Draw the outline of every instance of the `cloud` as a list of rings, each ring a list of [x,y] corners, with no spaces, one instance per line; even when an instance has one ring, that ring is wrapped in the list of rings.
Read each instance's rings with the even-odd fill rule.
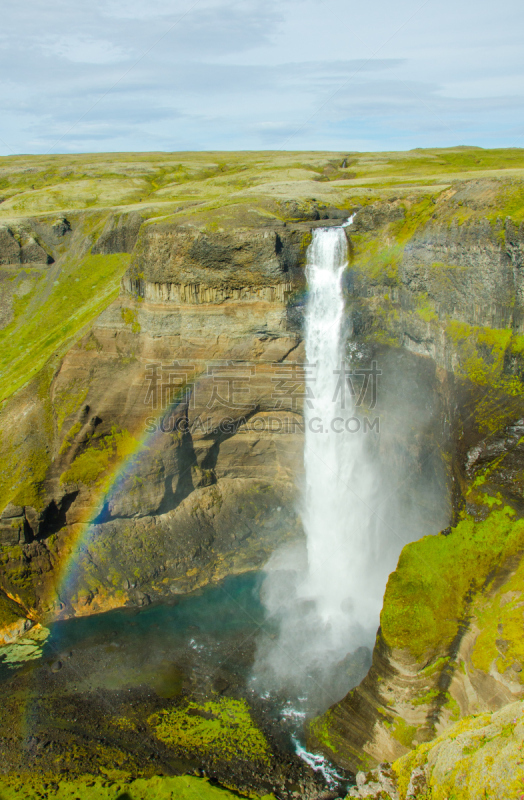
[[[249,149],[286,146],[315,149],[373,147],[383,149],[463,141],[484,145],[511,145],[524,124],[524,88],[519,27],[524,21],[524,7],[515,0],[500,0],[496,16],[487,0],[478,0],[474,15],[463,5],[447,0],[421,7],[417,0],[398,0],[394,5],[378,0],[372,6],[339,0],[192,0],[98,0],[78,4],[57,0],[28,0],[23,4],[6,4],[0,36],[0,101],[3,111],[0,136],[15,151],[62,149]]]
[[[57,56],[71,62],[89,64],[109,64],[128,60],[130,53],[123,48],[103,39],[95,39],[91,37],[74,37],[60,37],[47,43],[42,43],[42,50],[46,53]]]

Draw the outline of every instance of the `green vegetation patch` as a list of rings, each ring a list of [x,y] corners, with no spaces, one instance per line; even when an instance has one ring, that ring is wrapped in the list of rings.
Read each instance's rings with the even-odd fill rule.
[[[14,641],[13,643],[0,647],[0,656],[3,664],[8,665],[16,666],[29,661],[37,660],[41,657],[44,645],[50,633],[49,629],[37,624],[28,632]]]
[[[334,740],[333,721],[333,710],[328,710],[322,715],[313,719],[309,725],[310,732],[322,746],[332,753],[337,753],[338,748]],[[350,696],[351,692],[347,695]]]
[[[365,274],[368,279],[381,285],[392,286],[396,286],[399,282],[398,275],[399,267],[401,263],[403,254],[403,246],[398,244],[390,246],[385,246],[379,241],[369,243],[367,247],[359,254],[358,260],[357,269]]]
[[[138,315],[136,310],[125,307],[121,308],[121,317],[125,324],[130,326],[133,333],[139,333],[141,329],[140,323],[138,321]]]
[[[388,580],[381,617],[381,630],[385,641],[390,647],[406,649],[419,661],[436,651],[449,646],[468,609],[468,599],[481,589],[488,575],[524,546],[524,520],[515,520],[513,508],[506,507],[492,511],[485,521],[477,522],[470,518],[462,520],[448,536],[429,536],[407,545],[402,551],[397,567]]]
[[[32,382],[26,393],[19,398],[17,409],[23,409],[26,414],[26,433],[22,438],[20,430],[11,425],[8,429],[0,432],[0,492],[4,505],[11,500],[15,505],[32,506],[37,509],[42,509],[44,496],[43,483],[48,469],[51,463],[51,456],[48,444],[53,435],[53,414],[50,399],[50,388],[54,371],[54,366],[50,361]]]
[[[67,345],[118,296],[120,280],[130,262],[131,255],[125,253],[109,255],[87,255],[79,263],[73,260],[63,266],[56,280],[52,280],[49,272],[46,286],[38,285],[39,291],[32,292],[31,298],[25,297],[23,307],[17,308],[17,314],[10,324],[0,331],[0,380],[2,384],[2,394],[0,400],[7,398],[36,375],[48,359]]]
[[[392,225],[392,232],[400,245],[403,245],[412,238],[415,233],[426,225],[435,213],[435,207],[437,195],[430,194],[423,197],[419,200],[406,208],[406,215],[404,220]]]
[[[486,216],[493,221],[509,217],[517,224],[524,221],[524,183],[521,181],[511,181],[504,184],[495,199],[493,211],[488,211]]]
[[[120,794],[131,800],[232,800],[239,795],[214,786],[204,779],[187,776],[174,777],[156,776],[151,778],[125,779],[111,781],[105,777],[85,776],[75,779],[68,779],[60,775],[38,776],[37,775],[0,776],[0,797],[4,800],[29,800],[48,797],[60,800],[115,800]]]
[[[389,729],[390,734],[401,744],[406,748],[410,748],[412,745],[413,739],[417,731],[417,727],[409,724],[401,717],[396,717],[393,723],[385,723],[385,727]]]
[[[446,335],[452,342],[459,359],[457,374],[480,386],[492,387],[497,384],[511,395],[522,394],[522,382],[514,377],[504,375],[504,361],[507,352],[519,353],[522,347],[521,337],[514,337],[510,329],[495,329],[471,326],[466,323],[455,321],[449,321],[446,327]]]
[[[0,590],[0,629],[15,623],[19,620],[25,618],[25,613],[21,607],[19,606],[2,592]]]
[[[523,602],[524,586],[524,561],[522,561],[514,574],[498,591],[496,597],[477,612],[478,625],[480,629],[472,654],[472,663],[478,668],[488,673],[494,661],[498,672],[505,673],[513,666],[518,667],[513,673],[513,679],[524,683],[524,675],[522,671],[524,664],[524,606]]]
[[[181,709],[166,710],[152,715],[148,720],[149,724],[154,727],[156,736],[163,742],[191,752],[199,752],[222,760],[231,761],[241,759],[268,762],[270,753],[270,748],[264,735],[255,725],[250,715],[246,701],[229,698],[221,698],[201,705],[193,702]]]
[[[119,430],[113,426],[110,435],[97,439],[92,440],[91,446],[86,450],[76,457],[69,469],[62,474],[60,479],[61,483],[82,483],[89,486],[94,484],[98,486],[103,482],[103,476],[111,465],[121,462],[136,453],[140,443],[126,430]]]

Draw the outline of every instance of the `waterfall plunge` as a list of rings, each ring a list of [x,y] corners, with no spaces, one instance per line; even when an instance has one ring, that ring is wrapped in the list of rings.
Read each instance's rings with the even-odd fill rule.
[[[354,424],[357,411],[344,374],[346,339],[342,276],[347,263],[348,247],[344,227],[316,229],[307,256],[308,301],[306,308],[306,357],[312,382],[306,379],[304,464],[305,478],[301,511],[307,544],[280,549],[270,560],[262,592],[262,598],[270,617],[279,622],[277,639],[261,641],[258,648],[255,675],[270,689],[298,689],[317,696],[316,702],[329,705],[361,679],[369,661],[352,671],[347,656],[363,645],[371,647],[375,636],[387,571],[379,568],[377,521],[373,514],[377,489],[374,471],[365,447],[366,434]]]
[[[306,534],[308,570],[302,592],[314,599],[320,620],[329,632],[332,647],[343,656],[355,639],[350,629],[366,627],[370,623],[369,588],[366,584],[366,569],[374,550],[374,534],[370,526],[373,506],[374,481],[363,450],[364,435],[351,424],[355,419],[354,398],[350,391],[344,371],[345,364],[344,305],[342,290],[342,274],[347,265],[347,239],[343,228],[317,229],[308,252],[307,273],[309,295],[306,311],[306,360],[313,368],[314,382],[311,386],[311,399],[305,403],[305,445],[304,449],[305,487],[303,522]]]

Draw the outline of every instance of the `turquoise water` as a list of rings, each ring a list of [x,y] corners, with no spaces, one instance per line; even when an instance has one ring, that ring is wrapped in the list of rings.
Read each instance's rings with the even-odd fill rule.
[[[264,611],[258,598],[262,577],[258,572],[228,578],[220,583],[179,598],[168,604],[152,604],[141,609],[125,608],[99,614],[51,623],[47,637],[31,655],[30,662],[33,667],[57,661],[68,668],[69,683],[84,689],[102,685],[111,688],[161,682],[163,674],[177,664],[188,669],[212,667],[217,663],[233,662],[236,671],[243,666],[243,659],[234,656],[253,642],[264,623]],[[0,649],[0,680],[12,677],[14,669],[27,668],[28,661],[23,657],[29,645],[20,644]],[[16,660],[16,648],[20,649],[21,660]]]
[[[250,573],[231,577],[218,584],[179,598],[174,604],[153,604],[141,609],[120,609],[100,614],[57,622],[50,626],[51,633],[44,647],[43,657],[50,657],[60,649],[74,648],[82,643],[118,635],[122,641],[140,642],[141,646],[155,646],[158,642],[164,646],[166,642],[181,643],[190,638],[210,637],[219,640],[232,634],[258,629],[264,623],[264,611],[259,599],[259,591],[262,579],[259,573]]]

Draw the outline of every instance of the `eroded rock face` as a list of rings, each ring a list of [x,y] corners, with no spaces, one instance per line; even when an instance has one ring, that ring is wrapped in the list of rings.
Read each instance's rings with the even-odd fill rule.
[[[10,228],[6,227],[0,227],[0,264],[13,264],[20,263],[20,246],[18,242],[15,238]]]
[[[522,478],[522,439],[519,422],[496,436],[489,437],[470,450],[466,463],[470,483],[466,492],[468,512],[453,531],[450,527],[438,536],[405,547],[395,573],[390,576],[370,671],[362,683],[311,726],[311,745],[319,747],[347,769],[366,768],[384,760],[393,761],[412,748],[439,735],[463,716],[495,711],[524,696],[522,673],[524,657],[521,639],[523,619],[524,564],[522,557],[524,526],[519,488]],[[411,596],[418,614],[414,617],[410,603]]]
[[[449,212],[448,196],[435,201],[434,213],[408,240],[400,245],[395,242],[394,235],[400,214],[404,213],[398,202],[367,207],[357,212],[351,234],[357,233],[370,241],[375,237],[383,240],[382,264],[368,259],[359,252],[359,245],[354,247],[354,267],[349,281],[354,300],[357,334],[366,336],[379,327],[400,345],[414,353],[431,357],[441,367],[452,373],[460,372],[460,353],[463,338],[470,334],[468,329],[460,329],[460,324],[492,330],[509,329],[516,333],[521,333],[524,319],[524,227],[515,225],[512,220],[476,218],[459,223]]]
[[[124,252],[131,253],[135,247],[141,226],[144,221],[143,217],[137,212],[132,212],[128,214],[123,214],[116,216],[111,216],[108,220],[101,234],[91,249],[92,254],[99,255],[104,255],[120,253]],[[63,229],[63,224],[57,231],[61,235],[65,235],[60,233]]]
[[[27,264],[49,264],[53,263],[53,257],[42,245],[35,236],[31,226],[23,225],[16,228],[12,228],[7,226],[0,227],[0,264],[4,265]]]
[[[296,512],[297,481],[302,465],[301,407],[292,399],[278,405],[277,372],[302,360],[300,292],[304,285],[303,263],[312,225],[321,224],[319,208],[310,222],[285,223],[273,219],[214,228],[185,223],[144,221],[136,213],[110,217],[102,230],[81,236],[79,223],[31,229],[54,257],[70,245],[76,256],[132,251],[131,265],[123,279],[121,294],[68,352],[50,367],[46,382],[29,384],[3,412],[3,428],[14,443],[9,457],[13,464],[25,464],[30,478],[15,502],[24,512],[5,519],[8,541],[2,549],[1,587],[25,607],[51,611],[56,615],[87,614],[128,603],[140,605],[184,591],[241,570],[259,568],[278,543],[301,532]],[[489,522],[492,506],[502,502],[520,518],[520,422],[524,412],[517,385],[522,364],[509,342],[521,324],[522,232],[509,223],[449,225],[431,217],[401,246],[387,244],[389,234],[404,224],[407,209],[395,201],[359,210],[354,224],[353,265],[346,282],[355,342],[372,349],[393,347],[428,368],[415,370],[409,388],[417,408],[440,422],[438,432],[414,414],[413,427],[422,433],[409,440],[405,427],[382,437],[380,446],[424,471],[439,441],[454,441],[444,452],[453,486],[455,522],[466,507],[475,526]],[[493,538],[497,557],[485,557],[474,593],[459,585],[451,614],[430,604],[418,629],[419,607],[406,602],[408,620],[393,633],[391,620],[379,631],[370,673],[358,688],[312,727],[311,742],[348,767],[394,758],[452,723],[454,715],[494,708],[521,694],[520,659],[510,632],[521,591],[518,554]],[[398,589],[412,582],[421,598],[457,581],[436,580],[428,590],[402,560],[386,594],[385,616]],[[378,267],[361,262],[358,236],[381,237],[385,255]],[[421,650],[398,641],[401,633],[416,642],[447,618],[442,643]],[[469,533],[463,528],[434,540],[451,543],[441,562],[450,569]],[[58,570],[67,556],[77,552],[74,578],[52,604]],[[4,229],[0,255],[21,260],[20,245],[12,232]],[[494,607],[506,615],[501,632],[487,619]],[[504,408],[499,416],[485,401],[486,386],[493,388],[493,406]],[[509,535],[513,517],[503,514],[496,524]],[[399,363],[399,381],[409,382]],[[472,484],[483,479],[481,494]],[[306,219],[297,205],[296,218]]]
[[[289,326],[287,300],[300,282],[308,230],[286,228],[234,229],[217,236],[175,226],[144,226],[138,213],[109,218],[91,252],[98,255],[136,248],[135,260],[123,282],[122,295],[100,316],[91,330],[67,354],[56,369],[45,392],[29,387],[4,413],[4,425],[19,459],[32,459],[35,467],[16,516],[1,521],[0,532],[5,546],[1,585],[29,608],[50,609],[61,616],[90,613],[126,603],[140,604],[182,592],[239,571],[261,567],[277,544],[300,533],[296,507],[296,479],[302,468],[301,410],[274,397],[278,369],[303,358],[300,335]],[[57,567],[71,549],[80,545],[73,578],[50,607]],[[58,249],[72,227],[61,220],[46,234]],[[106,480],[118,461],[123,466],[114,486]],[[84,251],[76,232],[72,240],[80,253]],[[27,427],[18,427],[21,413]]]
[[[167,224],[147,224],[142,228],[129,274],[129,280],[140,288],[142,282],[159,285],[200,285],[206,287],[237,289],[248,287],[267,287],[301,280],[305,246],[309,242],[306,229],[296,226],[267,226],[259,228],[232,228],[213,231],[203,231],[189,225],[175,227]]]

